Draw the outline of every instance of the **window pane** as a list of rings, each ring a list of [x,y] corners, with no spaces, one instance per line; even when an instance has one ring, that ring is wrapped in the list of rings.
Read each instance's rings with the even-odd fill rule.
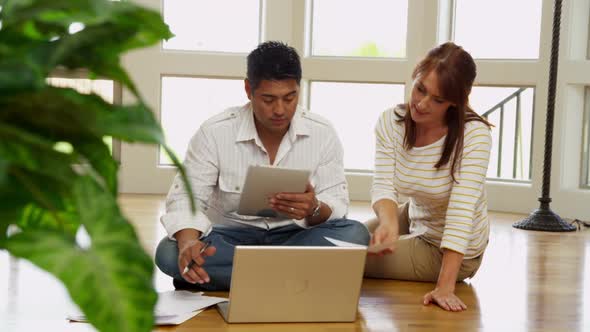
[[[100,96],[107,102],[112,104],[114,101],[113,97],[114,91],[114,83],[110,80],[99,80],[81,79],[59,78],[52,77],[47,79],[48,84],[55,87],[72,88],[80,93],[85,94],[93,93]],[[103,140],[108,146],[112,155],[112,148],[113,142],[111,137],[104,137]]]
[[[170,0],[164,0],[163,17],[175,37],[163,43],[164,49],[247,53],[256,47],[259,41],[260,29],[260,0],[217,0],[213,1],[199,0],[184,1]]]
[[[456,43],[464,47],[475,58],[520,59],[535,59],[539,57],[540,32],[542,0],[521,0],[517,1],[509,0],[456,0],[454,36]]]
[[[470,104],[478,114],[487,116],[489,121],[494,125],[492,129],[492,147],[490,161],[487,176],[491,178],[530,181],[531,143],[534,97],[534,88],[508,87],[477,87],[473,88],[470,98]]]
[[[374,127],[380,115],[384,110],[404,101],[404,86],[395,84],[342,83],[326,82],[311,82],[310,111],[318,113],[330,120],[338,133],[344,147],[344,167],[349,170],[374,170]]]
[[[168,145],[174,150],[180,160],[184,160],[189,141],[203,122],[212,116],[221,112],[229,107],[245,104],[247,100],[244,90],[244,84],[243,79],[217,79],[182,77],[162,77],[161,110],[161,123],[166,135]],[[164,165],[173,164],[161,148],[159,162]]]
[[[406,41],[408,0],[376,0],[354,1],[328,0],[314,0],[313,4],[312,23],[312,55],[329,56],[389,57],[402,58],[406,56]]]

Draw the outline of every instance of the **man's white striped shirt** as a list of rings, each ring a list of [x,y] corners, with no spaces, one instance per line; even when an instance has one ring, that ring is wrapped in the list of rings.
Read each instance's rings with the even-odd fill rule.
[[[296,223],[303,227],[307,227],[305,220],[290,220],[245,216],[236,214],[248,165],[269,165],[269,158],[263,145],[258,136],[250,103],[243,106],[230,108],[206,121],[191,140],[184,163],[198,204],[198,213],[193,216],[190,212],[189,197],[178,174],[168,194],[166,205],[166,212],[160,219],[170,237],[180,230],[187,228],[197,229],[207,236],[212,224],[222,224],[236,226],[252,226],[268,229]],[[317,198],[332,209],[332,214],[329,219],[343,218],[347,212],[349,201],[343,166],[343,149],[335,130],[327,120],[318,115],[298,107],[288,131],[282,139],[273,166],[311,170],[311,183],[315,189]]]

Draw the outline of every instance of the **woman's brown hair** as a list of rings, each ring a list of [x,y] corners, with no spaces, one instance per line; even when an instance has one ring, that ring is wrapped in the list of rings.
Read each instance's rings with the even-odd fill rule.
[[[450,162],[452,156],[450,172],[452,179],[456,182],[455,171],[460,160],[464,144],[464,127],[466,122],[473,121],[480,121],[491,127],[490,123],[472,110],[467,100],[476,76],[476,65],[470,54],[452,42],[447,42],[429,51],[425,58],[418,63],[412,74],[412,78],[425,77],[434,70],[438,77],[439,89],[442,98],[452,103],[445,114],[445,122],[448,128],[448,132],[444,143],[441,157],[434,166],[438,169]],[[396,113],[399,118],[398,122],[404,122],[405,127],[404,144],[405,149],[409,150],[415,146],[416,138],[416,124],[411,118],[409,102],[402,106],[407,110],[404,115]]]

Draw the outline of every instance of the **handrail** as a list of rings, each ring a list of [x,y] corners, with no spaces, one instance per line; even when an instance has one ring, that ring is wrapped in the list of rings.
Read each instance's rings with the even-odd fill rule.
[[[499,132],[498,150],[497,159],[497,167],[496,176],[500,179],[502,171],[502,155],[504,144],[503,140],[504,126],[504,117],[505,105],[515,99],[516,99],[515,129],[514,138],[513,162],[512,169],[512,177],[517,178],[517,160],[520,154],[521,161],[523,157],[522,140],[521,101],[521,94],[528,88],[520,88],[490,108],[482,114],[482,117],[488,119],[490,115],[498,111],[500,112],[498,128]]]
[[[519,95],[527,89],[528,88],[519,88],[519,89],[495,105],[482,114],[482,117],[486,118],[496,110],[507,103],[512,99]]]

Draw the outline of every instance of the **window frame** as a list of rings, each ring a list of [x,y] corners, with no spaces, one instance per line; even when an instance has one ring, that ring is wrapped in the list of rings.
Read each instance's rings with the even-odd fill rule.
[[[336,82],[405,84],[405,99],[410,95],[412,69],[430,48],[452,38],[455,0],[438,0],[434,6],[432,0],[412,0],[408,2],[408,19],[406,47],[406,58],[351,58],[320,56],[311,56],[310,42],[310,0],[261,0],[261,40],[281,40],[296,48],[302,57],[303,74],[300,104],[308,105],[309,81],[332,81]],[[575,153],[563,148],[571,145],[573,139],[567,138],[566,119],[574,114],[580,115],[581,107],[573,108],[566,98],[569,85],[590,85],[590,67],[588,37],[590,26],[588,19],[590,0],[564,2],[562,12],[562,28],[556,109],[564,112],[556,112],[553,156],[552,185],[555,209],[565,211],[580,218],[590,219],[590,213],[582,208],[590,198],[590,190],[581,190],[579,185],[580,131],[575,134]],[[487,181],[488,207],[492,210],[527,213],[538,206],[537,198],[542,186],[542,163],[539,158],[543,154],[553,12],[553,0],[542,0],[541,30],[539,58],[531,60],[476,59],[478,74],[474,85],[489,86],[516,86],[535,88],[533,127],[531,181],[527,183],[514,183],[510,181]],[[197,52],[163,51],[161,45],[126,55],[124,63],[145,99],[159,117],[160,94],[159,81],[161,75],[201,77],[233,78],[245,76],[245,54],[234,54]],[[157,169],[157,148],[153,148],[123,143],[121,150],[121,192],[150,193],[165,193],[169,188],[175,169]],[[368,200],[372,177],[371,173],[346,172],[349,184],[350,198],[354,200]],[[161,10],[161,0],[134,0],[142,5]],[[124,91],[123,103],[131,101],[133,96]],[[565,175],[575,174],[573,184],[563,179]],[[572,47],[579,48],[573,56]],[[583,19],[587,21],[580,23],[575,22]]]
[[[356,84],[381,84],[396,85],[400,85],[405,87],[405,83],[398,83],[386,82],[388,83],[380,82],[370,82],[362,81],[364,82],[354,81],[344,81],[322,80],[307,80],[307,84],[308,88],[306,91],[306,99],[305,108],[313,112],[314,111],[311,107],[311,88],[314,83],[333,83]],[[368,175],[372,176],[374,172],[374,169],[358,169],[346,168],[345,164],[345,171],[347,174],[364,175]],[[370,135],[373,135],[374,128],[372,126],[370,129]],[[382,108],[384,109],[376,110],[379,112],[385,111],[387,108]],[[372,120],[376,123],[378,118],[377,116]],[[374,159],[375,158],[371,159],[371,163],[374,163]],[[393,104],[389,106],[392,107],[397,104]],[[327,119],[330,120],[330,118]]]
[[[584,95],[584,110],[583,121],[582,138],[581,161],[580,186],[581,189],[590,189],[590,86],[586,86]]]
[[[199,54],[216,54],[221,55],[225,54],[234,55],[242,55],[247,54],[243,52],[223,51],[199,50],[189,50],[170,48],[164,48],[164,43],[160,42],[159,45],[162,52],[185,52]],[[259,18],[258,23],[259,27],[258,34],[258,44],[262,41],[264,37],[263,31],[265,26],[264,23],[264,14],[265,10],[264,6],[267,0],[257,0],[259,3]],[[156,1],[160,3],[159,4],[151,0],[144,1],[140,1],[134,0],[140,3],[145,2],[144,5],[152,5],[152,7],[158,5],[161,13],[162,18],[163,20],[165,16],[164,3],[167,0]]]

